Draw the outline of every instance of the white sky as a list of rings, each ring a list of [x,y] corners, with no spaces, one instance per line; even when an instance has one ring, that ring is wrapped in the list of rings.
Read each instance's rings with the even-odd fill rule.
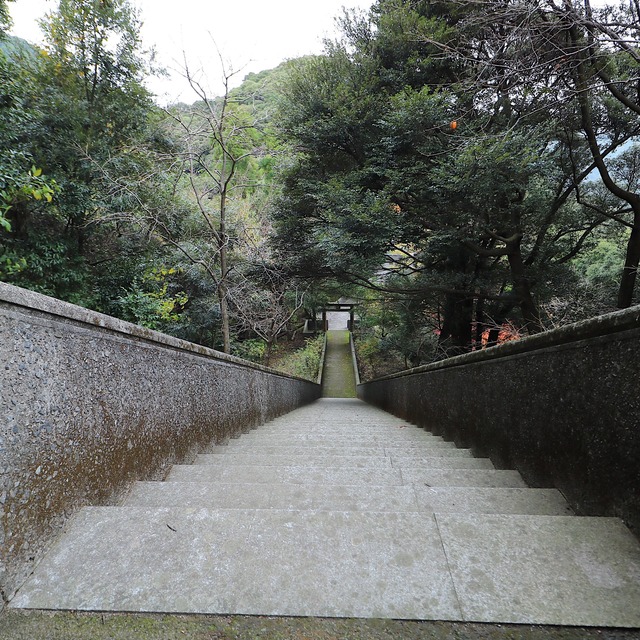
[[[181,101],[192,103],[196,98],[178,71],[183,68],[184,52],[192,70],[203,69],[213,93],[219,94],[220,62],[213,41],[216,43],[228,66],[235,70],[242,70],[237,77],[236,86],[247,73],[275,67],[284,60],[322,51],[322,38],[334,35],[334,18],[342,13],[342,7],[368,9],[374,0],[178,0],[131,0],[132,4],[140,9],[143,23],[142,36],[145,47],[156,46],[158,63],[172,73],[169,79],[151,79],[148,85],[162,103]],[[11,33],[36,44],[41,43],[41,35],[36,20],[57,7],[57,0],[17,0],[8,4],[14,23]]]

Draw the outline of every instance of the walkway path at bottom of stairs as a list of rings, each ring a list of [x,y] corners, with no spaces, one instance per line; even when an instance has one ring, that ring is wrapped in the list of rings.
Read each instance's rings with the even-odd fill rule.
[[[85,508],[74,517],[60,539],[10,605],[15,608],[239,614],[285,616],[360,617],[626,627],[640,627],[640,544],[618,518],[575,517],[557,490],[527,488],[517,472],[494,469],[489,460],[475,458],[467,451],[355,399],[322,399],[199,456],[194,465],[175,466],[165,482],[138,482],[123,506]]]
[[[326,347],[322,378],[322,396],[336,398],[356,398],[356,381],[354,371],[354,363],[351,348],[350,332],[345,330],[331,330],[326,332]]]

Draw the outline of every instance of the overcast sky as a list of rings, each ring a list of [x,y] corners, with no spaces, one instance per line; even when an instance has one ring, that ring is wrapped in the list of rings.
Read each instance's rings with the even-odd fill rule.
[[[334,18],[342,13],[342,7],[369,9],[374,0],[132,0],[132,4],[140,9],[143,22],[142,37],[146,47],[155,46],[160,64],[170,71],[183,68],[184,51],[191,68],[205,68],[211,86],[217,93],[221,67],[212,39],[234,70],[242,69],[239,80],[247,73],[275,67],[284,60],[322,51],[322,38],[334,34]],[[58,0],[17,0],[8,4],[14,23],[12,33],[34,43],[42,41],[36,21],[46,13],[57,8]],[[148,87],[158,95],[160,103],[176,101],[191,102],[196,98],[175,70],[170,79],[151,79]]]

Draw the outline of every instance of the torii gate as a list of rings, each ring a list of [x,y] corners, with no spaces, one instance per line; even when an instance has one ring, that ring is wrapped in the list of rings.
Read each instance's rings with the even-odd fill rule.
[[[348,330],[353,331],[355,322],[355,313],[354,308],[356,305],[355,301],[341,299],[333,303],[327,303],[322,310],[322,330],[327,332],[328,328],[327,312],[349,312]]]

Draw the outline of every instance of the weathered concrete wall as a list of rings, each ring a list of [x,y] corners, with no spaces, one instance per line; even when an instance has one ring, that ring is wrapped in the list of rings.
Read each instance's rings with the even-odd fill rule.
[[[82,505],[115,504],[134,480],[162,478],[172,464],[191,460],[202,446],[227,439],[319,397],[320,385],[288,377],[225,355],[0,282],[0,586],[4,600],[11,596],[67,519]]]
[[[640,306],[612,314],[483,351],[465,355],[364,384],[359,387],[359,397],[473,450],[477,455],[490,457],[497,468],[517,468],[532,486],[556,487],[562,491],[579,514],[620,516],[639,536],[640,523]]]

